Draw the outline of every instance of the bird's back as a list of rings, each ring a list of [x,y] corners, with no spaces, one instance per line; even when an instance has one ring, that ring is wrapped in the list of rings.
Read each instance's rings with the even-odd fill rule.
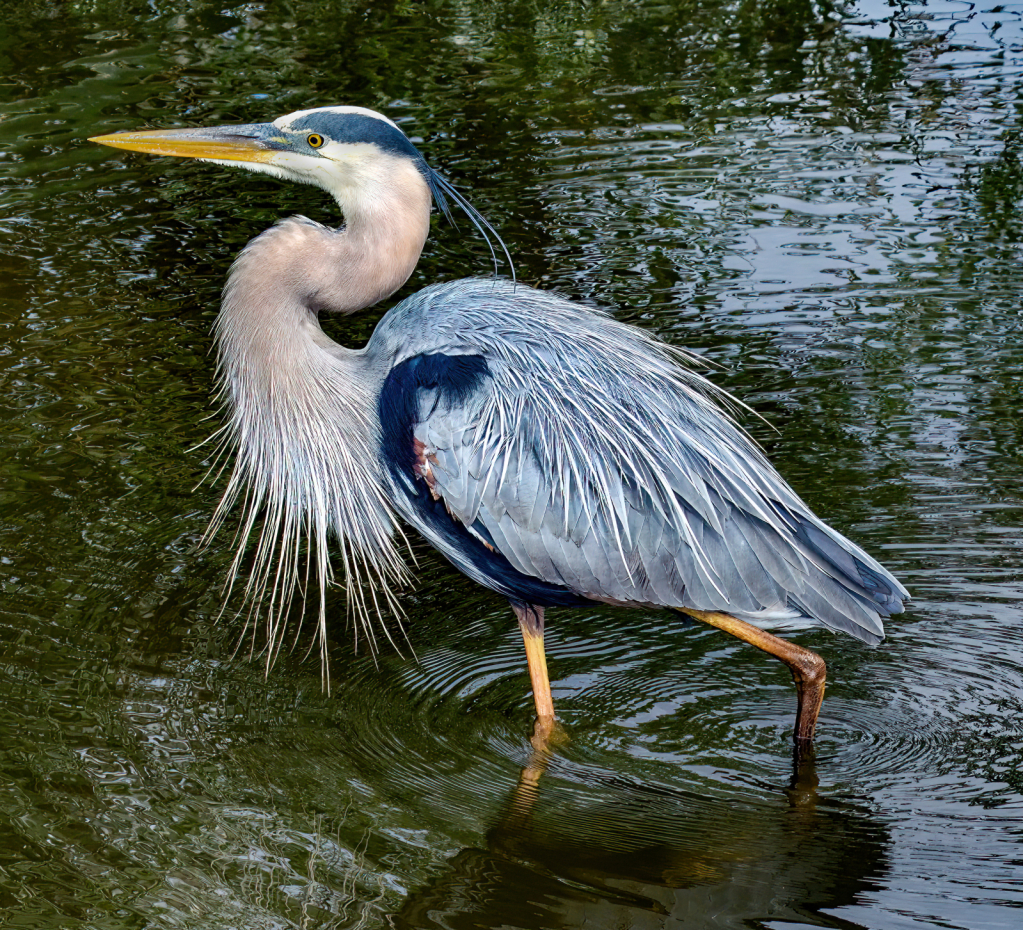
[[[502,281],[471,279],[428,287],[396,307],[382,320],[367,349],[368,361],[389,371],[379,398],[384,456],[403,514],[467,574],[518,602],[557,604],[587,599],[725,611],[763,626],[796,625],[814,620],[872,643],[883,638],[882,617],[901,610],[905,589],[864,551],[816,518],[718,404],[728,396],[679,363],[680,353],[601,313],[544,292]]]

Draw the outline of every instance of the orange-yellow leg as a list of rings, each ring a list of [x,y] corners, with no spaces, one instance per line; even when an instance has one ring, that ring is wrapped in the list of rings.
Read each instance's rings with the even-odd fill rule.
[[[517,606],[513,604],[512,608],[518,620],[525,647],[535,706],[538,719],[538,729],[549,731],[554,727],[554,710],[544,648],[544,608],[535,606]]]
[[[826,678],[826,665],[822,658],[811,651],[768,633],[744,621],[725,613],[682,608],[683,613],[731,634],[778,658],[789,667],[797,688],[797,717],[793,737],[797,744],[813,739],[816,724],[824,694]]]

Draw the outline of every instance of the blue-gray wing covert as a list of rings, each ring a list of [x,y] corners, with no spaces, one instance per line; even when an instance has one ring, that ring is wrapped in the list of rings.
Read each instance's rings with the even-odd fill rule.
[[[433,328],[431,350],[483,359],[485,372],[467,395],[421,388],[413,430],[422,463],[420,476],[450,514],[478,540],[500,553],[516,571],[594,600],[724,611],[762,626],[792,626],[814,620],[872,643],[884,638],[881,617],[901,610],[906,591],[893,577],[861,549],[819,520],[789,487],[752,442],[711,398],[718,391],[643,333],[589,309],[532,289],[488,282],[456,282],[423,291],[427,312],[431,293],[462,285],[472,291],[472,306]]]

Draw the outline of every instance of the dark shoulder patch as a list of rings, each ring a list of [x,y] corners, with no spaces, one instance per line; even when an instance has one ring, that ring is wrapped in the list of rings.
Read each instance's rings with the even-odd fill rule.
[[[521,573],[497,550],[493,540],[479,521],[472,527],[473,532],[449,513],[442,499],[434,498],[430,484],[418,471],[414,431],[419,422],[421,392],[435,391],[444,402],[454,405],[467,402],[475,391],[480,390],[489,376],[487,360],[483,356],[464,355],[423,354],[399,364],[389,373],[380,395],[378,406],[381,428],[381,454],[398,491],[406,495],[414,515],[411,522],[422,531],[428,531],[430,539],[443,555],[465,574],[516,603],[543,606],[568,606],[586,603],[585,599],[564,588]]]
[[[473,355],[447,355],[437,353],[416,356],[396,366],[388,375],[378,401],[384,459],[392,471],[407,476],[414,474],[413,432],[419,421],[419,391],[424,390],[437,390],[449,402],[464,403],[490,373],[485,357]]]

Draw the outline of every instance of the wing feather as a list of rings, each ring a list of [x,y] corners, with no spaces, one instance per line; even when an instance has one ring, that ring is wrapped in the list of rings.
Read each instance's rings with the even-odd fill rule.
[[[484,357],[488,374],[468,397],[422,390],[414,434],[434,455],[433,487],[454,518],[469,526],[478,522],[516,571],[590,598],[728,611],[758,624],[812,619],[872,642],[883,636],[881,617],[901,609],[906,590],[865,552],[815,517],[750,440],[712,399],[716,390],[639,331],[558,298],[527,289],[457,282],[421,291],[421,295],[461,288],[460,312],[431,317],[429,298],[419,307],[436,351]]]

